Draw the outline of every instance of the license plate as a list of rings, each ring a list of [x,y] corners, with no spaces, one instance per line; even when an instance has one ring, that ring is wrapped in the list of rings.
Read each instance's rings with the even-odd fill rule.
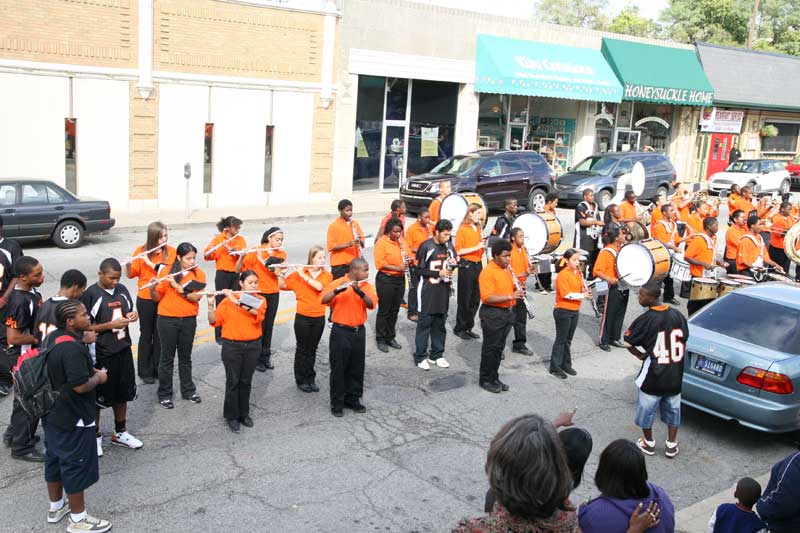
[[[726,367],[726,363],[721,362],[709,359],[699,354],[695,363],[695,368],[701,371],[721,378]]]

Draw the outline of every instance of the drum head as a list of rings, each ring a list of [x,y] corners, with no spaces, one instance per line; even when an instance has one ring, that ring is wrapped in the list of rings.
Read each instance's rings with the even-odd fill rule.
[[[524,233],[524,244],[529,254],[540,254],[547,244],[549,235],[547,225],[544,219],[535,213],[525,213],[516,218],[512,226],[514,228],[521,228]]]
[[[440,220],[449,220],[453,226],[453,233],[460,226],[468,210],[468,202],[464,197],[457,193],[451,193],[445,197],[442,201],[440,209]]]
[[[641,286],[647,283],[653,275],[655,268],[654,260],[648,248],[638,243],[630,243],[623,246],[618,253],[616,265],[617,273],[621,281],[633,286]]]

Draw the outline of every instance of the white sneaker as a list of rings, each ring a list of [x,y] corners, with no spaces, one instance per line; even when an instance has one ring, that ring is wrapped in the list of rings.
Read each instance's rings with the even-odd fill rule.
[[[65,500],[62,507],[57,510],[48,510],[47,515],[47,523],[57,523],[70,513],[70,508],[69,503]]]
[[[440,357],[434,361],[436,365],[440,368],[449,368],[450,366],[449,362],[443,357]]]
[[[125,447],[132,449],[138,449],[142,447],[143,443],[138,439],[125,430],[124,432],[112,434],[111,442],[113,444]]]
[[[111,529],[112,525],[109,521],[96,518],[87,514],[84,519],[78,522],[74,522],[71,516],[66,531],[69,533],[77,533],[86,532],[103,533]]]
[[[430,366],[427,358],[420,361],[422,362],[417,363],[417,367],[421,369],[426,371],[430,370]]]
[[[98,457],[102,457],[103,456],[103,452],[102,443],[103,440],[102,436],[98,436],[97,438],[96,436],[97,448],[97,453]]]

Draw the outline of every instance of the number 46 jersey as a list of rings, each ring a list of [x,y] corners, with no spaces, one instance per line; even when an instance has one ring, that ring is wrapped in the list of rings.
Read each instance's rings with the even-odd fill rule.
[[[673,396],[681,392],[686,344],[689,334],[687,321],[681,312],[667,305],[658,305],[650,308],[631,323],[623,338],[645,358],[635,382],[642,392],[654,396]]]
[[[114,289],[106,290],[94,284],[85,291],[81,298],[89,313],[93,324],[102,324],[126,317],[133,309],[132,302],[129,291],[121,284],[117,284]],[[122,328],[98,332],[95,345],[96,355],[100,357],[116,354],[132,346],[128,326]]]

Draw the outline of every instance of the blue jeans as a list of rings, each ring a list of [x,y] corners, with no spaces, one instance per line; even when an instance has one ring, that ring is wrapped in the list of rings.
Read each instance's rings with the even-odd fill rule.
[[[446,330],[445,327],[447,317],[447,313],[439,314],[432,314],[420,313],[418,317],[415,342],[416,346],[415,356],[414,354],[415,363],[420,363],[427,357],[432,360],[442,357],[445,349]],[[428,356],[428,344],[430,338],[430,353]]]
[[[672,396],[654,396],[644,393],[640,390],[638,395],[638,399],[635,420],[635,424],[641,428],[648,429],[652,428],[657,409],[660,413],[660,418],[663,423],[672,427],[679,427],[681,419],[681,397],[680,393]]]

